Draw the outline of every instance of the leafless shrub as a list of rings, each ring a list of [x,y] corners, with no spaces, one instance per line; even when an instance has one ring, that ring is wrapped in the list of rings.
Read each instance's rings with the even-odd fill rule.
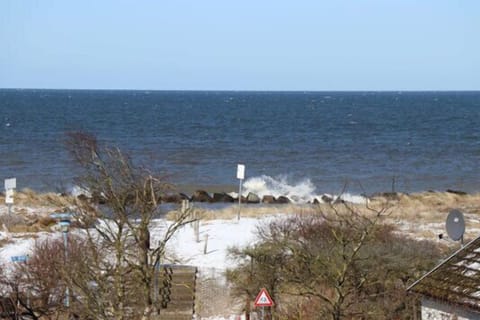
[[[19,215],[13,214],[2,214],[4,215],[0,215],[0,226],[4,226],[6,228],[10,231],[12,231],[11,229],[17,226],[25,225],[25,221],[24,217]]]
[[[358,212],[354,207],[343,202],[311,215],[300,215],[276,220],[258,230],[258,235],[261,241],[255,245],[240,249],[232,249],[231,254],[237,258],[239,267],[229,272],[229,278],[233,285],[238,296],[248,296],[248,301],[252,301],[253,293],[258,292],[261,286],[266,286],[276,302],[276,307],[272,310],[278,318],[299,319],[349,319],[359,317],[366,319],[408,319],[412,302],[405,292],[407,285],[417,277],[418,273],[429,269],[436,261],[440,253],[431,243],[403,239],[395,232],[393,226],[382,224],[383,219],[389,212],[388,208],[380,209],[366,208],[367,214]],[[293,309],[295,304],[304,305],[303,310]]]

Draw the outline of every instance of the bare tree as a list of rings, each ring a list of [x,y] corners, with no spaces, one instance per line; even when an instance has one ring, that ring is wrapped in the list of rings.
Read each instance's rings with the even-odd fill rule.
[[[165,257],[166,244],[180,227],[191,222],[188,212],[179,214],[166,228],[163,238],[156,243],[151,243],[150,228],[154,218],[159,216],[159,200],[169,187],[164,178],[141,166],[135,165],[132,160],[118,149],[100,145],[94,136],[84,133],[77,132],[68,134],[67,147],[82,170],[82,174],[77,181],[78,186],[89,192],[99,204],[94,206],[79,202],[76,207],[77,218],[94,227],[85,229],[86,245],[84,250],[88,252],[88,259],[84,259],[84,263],[78,263],[68,274],[68,284],[78,296],[76,309],[86,318],[105,319],[150,319],[153,314],[160,312],[155,303],[154,280],[156,267]],[[92,223],[92,219],[99,223]]]

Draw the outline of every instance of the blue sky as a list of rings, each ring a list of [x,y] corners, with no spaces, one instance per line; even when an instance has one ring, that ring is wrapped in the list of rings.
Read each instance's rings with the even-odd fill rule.
[[[197,0],[129,1],[1,0],[0,8],[0,88],[72,88],[115,89],[202,90],[480,90],[480,0],[453,1],[431,0],[385,0],[275,1],[263,0],[221,1]]]

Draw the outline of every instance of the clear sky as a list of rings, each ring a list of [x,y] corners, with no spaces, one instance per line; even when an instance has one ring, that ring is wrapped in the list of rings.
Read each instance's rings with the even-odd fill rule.
[[[289,1],[275,0],[174,0],[139,0],[135,1],[111,0],[78,1],[58,0],[0,0],[0,88],[68,88],[190,90],[480,90],[480,0],[328,0]]]

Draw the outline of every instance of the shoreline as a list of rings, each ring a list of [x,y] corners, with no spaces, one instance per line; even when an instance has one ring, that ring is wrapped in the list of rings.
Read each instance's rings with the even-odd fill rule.
[[[466,227],[465,237],[466,241],[480,235],[480,193],[472,194],[461,194],[445,192],[427,192],[407,194],[399,193],[394,195],[390,193],[369,199],[368,205],[364,204],[345,203],[348,207],[360,214],[370,215],[372,210],[386,209],[390,212],[383,221],[394,226],[400,234],[420,240],[440,241],[440,244],[450,245],[439,240],[441,234],[446,235],[445,224],[448,213],[455,209],[459,210],[464,214]],[[9,234],[14,238],[18,237],[22,238],[27,234],[33,236],[40,232],[52,232],[56,222],[49,215],[55,212],[63,212],[71,207],[72,196],[49,193],[38,194],[28,189],[16,193],[11,215],[8,214],[4,196],[0,194],[0,226],[11,224],[2,234],[1,238]],[[321,212],[328,212],[333,208],[331,204],[326,203],[312,204],[242,204],[241,215],[242,219],[256,219],[260,221],[263,217],[276,216],[313,214]],[[197,213],[201,223],[207,225],[212,221],[237,221],[238,203],[192,203],[192,208]],[[162,220],[170,220],[180,208],[178,204],[166,204],[155,219]]]
[[[345,192],[336,194],[311,192],[307,197],[293,193],[280,193],[275,190],[265,190],[258,192],[245,187],[242,188],[242,204],[284,204],[289,203],[301,205],[303,204],[328,203],[337,199],[355,203],[355,199],[361,201],[381,197],[388,198],[392,201],[399,196],[405,195],[432,194],[440,195],[445,194],[450,194],[462,196],[480,196],[480,191],[469,192],[462,190],[453,189],[439,190],[424,190],[416,192],[389,191],[375,192],[370,194],[358,193],[350,193],[347,188]],[[239,187],[231,185],[222,185],[185,184],[181,185],[175,185],[165,190],[164,194],[166,198],[160,199],[165,203],[170,203],[174,202],[181,203],[181,199],[187,199],[193,202],[227,203],[232,202],[238,202],[238,195]],[[26,187],[27,188],[15,189],[15,195],[24,195],[23,198],[28,197],[36,198],[47,197],[77,197],[90,198],[89,192],[78,188],[74,188],[69,192],[47,191],[40,191]],[[277,198],[281,197],[289,199],[289,202],[265,202],[261,200],[266,196]],[[203,193],[211,197],[211,201],[195,200],[194,198],[197,193]],[[226,195],[232,197],[234,201],[224,201],[224,199],[216,200],[212,198],[216,195]],[[5,203],[5,191],[0,191],[0,205]],[[251,195],[260,201],[249,201],[248,196]]]
[[[373,203],[388,203],[394,206],[407,202],[418,201],[423,203],[423,207],[417,210],[425,209],[425,205],[434,208],[449,208],[454,209],[456,204],[480,215],[480,192],[474,193],[468,193],[456,190],[436,191],[428,191],[416,192],[414,193],[388,192],[378,193],[363,197],[367,202],[360,202],[356,203],[344,198],[333,198],[340,201],[327,201],[307,202],[294,202],[294,201],[278,203],[273,202],[269,203],[260,201],[256,202],[249,202],[243,195],[241,205],[252,209],[266,207],[278,208],[287,207],[306,207],[318,205],[329,205],[337,203],[345,203],[357,206],[362,206]],[[38,192],[29,188],[25,188],[19,191],[15,190],[13,208],[21,208],[28,207],[32,208],[41,207],[68,207],[75,198],[82,200],[86,200],[93,204],[96,203],[94,198],[90,198],[80,194],[79,195],[50,192]],[[196,201],[190,198],[190,202],[200,208],[210,210],[214,210],[234,207],[238,206],[238,198],[228,202],[222,201]],[[0,192],[0,215],[6,211],[7,206],[5,203],[5,193]],[[161,205],[168,205],[174,208],[180,205],[181,201],[175,203],[171,201],[162,201]],[[224,188],[218,188],[213,190],[223,192]],[[213,195],[215,193],[206,191],[209,194]]]

